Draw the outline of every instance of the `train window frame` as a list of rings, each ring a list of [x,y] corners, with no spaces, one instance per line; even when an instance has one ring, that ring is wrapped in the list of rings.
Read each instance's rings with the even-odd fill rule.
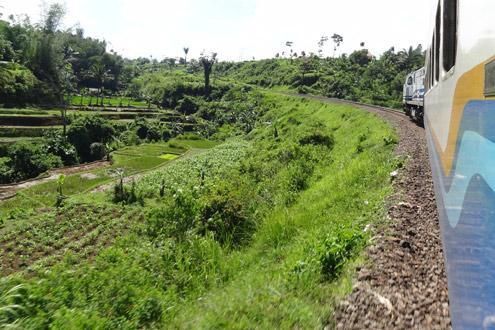
[[[442,53],[443,69],[448,73],[452,71],[455,67],[457,60],[458,36],[458,15],[459,11],[458,4],[458,0],[443,0],[442,17]]]
[[[434,43],[434,52],[435,50],[434,60],[435,64],[434,69],[434,73],[435,83],[438,83],[440,79],[440,59],[441,61],[440,53],[441,49],[440,45],[441,41],[441,6],[440,2],[439,2],[437,10],[435,22]]]
[[[432,89],[435,85],[435,64],[434,60],[435,56],[434,54],[435,50],[435,33],[433,33],[430,52],[430,73],[429,71],[430,79],[430,86]]]

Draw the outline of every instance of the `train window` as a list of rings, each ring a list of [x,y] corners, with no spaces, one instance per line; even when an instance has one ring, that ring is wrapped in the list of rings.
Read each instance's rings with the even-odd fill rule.
[[[434,57],[435,39],[433,35],[432,39],[430,55],[430,83],[432,87],[434,84],[434,71],[435,65],[434,61]]]
[[[450,71],[454,66],[456,61],[457,41],[457,7],[458,5],[457,0],[444,0],[443,13],[443,63],[445,71]]]
[[[412,85],[413,83],[413,78],[410,76],[407,81],[408,86],[409,85]]]
[[[435,33],[434,41],[435,49],[435,81],[438,82],[440,77],[440,40],[441,34],[440,36],[441,21],[440,4],[439,4],[436,16]]]

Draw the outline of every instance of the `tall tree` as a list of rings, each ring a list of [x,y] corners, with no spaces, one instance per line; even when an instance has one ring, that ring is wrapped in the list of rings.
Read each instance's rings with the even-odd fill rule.
[[[53,91],[58,103],[62,100],[63,94],[62,79],[60,69],[63,65],[63,52],[62,45],[58,37],[57,32],[60,26],[62,20],[65,14],[65,8],[61,5],[56,3],[51,5],[48,9],[44,11],[42,18],[43,18],[41,29],[41,33],[38,40],[32,66],[33,72],[37,78],[46,83]]]
[[[338,48],[342,44],[343,40],[343,37],[340,35],[335,33],[332,37],[331,37],[334,43],[334,58],[336,53],[336,52]]]
[[[63,136],[66,137],[67,127],[67,110],[72,102],[72,96],[74,92],[77,85],[77,78],[74,72],[72,64],[76,56],[80,54],[76,52],[69,47],[65,47],[64,51],[63,66],[59,68],[61,76],[61,82],[64,100],[63,105],[61,108],[61,113],[63,125]]]
[[[104,85],[105,81],[109,78],[109,71],[106,67],[102,61],[97,61],[91,66],[90,71],[90,73],[95,82],[97,83],[98,93],[96,104],[98,104],[98,100],[101,96],[101,104],[103,104],[102,90],[103,90]]]
[[[184,61],[184,65],[187,66],[187,58],[189,50],[189,47],[184,47],[183,49],[185,56]]]
[[[285,45],[290,51],[290,57],[292,60],[292,54],[293,52],[292,47],[294,43],[291,41],[286,41]]]
[[[204,72],[204,73],[205,95],[209,96],[210,92],[210,76],[214,65],[217,61],[217,53],[212,53],[209,55],[204,55],[204,52],[200,57],[199,61],[203,68]]]
[[[321,58],[323,55],[323,49],[325,44],[328,40],[329,39],[328,36],[322,36],[318,42],[318,53]]]

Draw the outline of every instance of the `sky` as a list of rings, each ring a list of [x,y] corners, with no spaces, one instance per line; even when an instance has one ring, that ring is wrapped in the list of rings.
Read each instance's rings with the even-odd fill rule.
[[[427,43],[432,31],[431,15],[437,0],[415,0],[413,9],[409,0],[131,0],[59,0],[66,7],[65,28],[82,27],[88,36],[106,40],[109,48],[127,57],[152,57],[158,59],[183,56],[183,47],[190,47],[189,58],[198,57],[201,52],[217,52],[220,60],[240,60],[269,58],[286,50],[285,41],[292,41],[294,52],[317,52],[319,39],[325,35],[330,37],[335,33],[343,35],[344,41],[337,53],[348,53],[360,48],[361,41],[376,56],[393,47],[400,49]],[[0,0],[0,11],[6,15],[28,14],[33,22],[39,22],[42,4],[41,0]],[[333,45],[330,40],[325,47],[325,55],[333,56]],[[47,4],[55,1],[45,0]]]

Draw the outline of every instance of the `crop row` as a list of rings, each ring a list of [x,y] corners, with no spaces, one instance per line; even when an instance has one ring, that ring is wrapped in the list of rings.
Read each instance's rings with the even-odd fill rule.
[[[161,190],[167,195],[173,194],[180,189],[186,189],[205,184],[221,177],[230,172],[245,157],[249,143],[240,140],[226,143],[194,157],[181,159],[166,167],[144,176],[137,182],[137,192],[144,197],[150,198],[155,197],[159,194]]]
[[[83,206],[70,206],[56,212],[48,212],[34,217],[39,219],[31,219],[31,225],[26,224],[13,229],[3,235],[0,245],[0,254],[1,266],[0,273],[7,274],[32,268],[49,265],[59,260],[68,253],[87,255],[95,252],[102,246],[108,245],[116,235],[128,228],[130,217],[121,210],[113,207],[104,209],[100,208],[90,208]]]

